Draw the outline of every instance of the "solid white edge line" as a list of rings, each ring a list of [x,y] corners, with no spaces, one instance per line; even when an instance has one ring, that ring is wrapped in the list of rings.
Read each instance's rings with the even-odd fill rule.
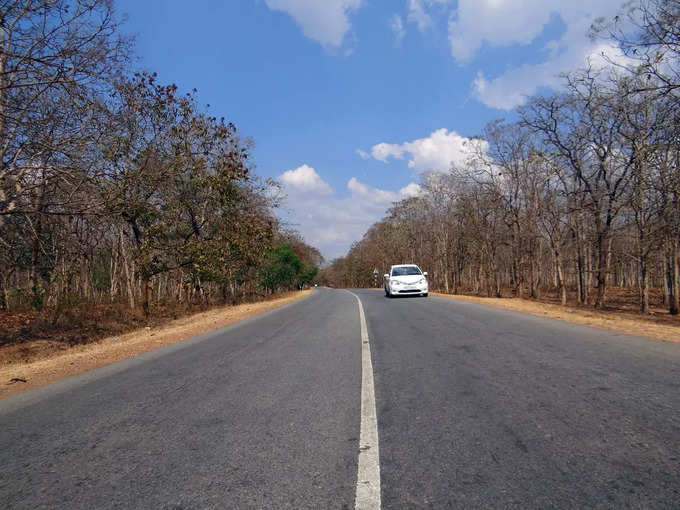
[[[360,298],[354,293],[347,291],[357,299],[360,318],[362,350],[361,416],[357,481],[355,499],[355,510],[379,510],[381,506],[381,496],[379,450],[379,445],[373,372],[370,347],[364,310]]]

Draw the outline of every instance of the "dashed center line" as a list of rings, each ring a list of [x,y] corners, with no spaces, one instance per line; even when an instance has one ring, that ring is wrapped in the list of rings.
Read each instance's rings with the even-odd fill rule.
[[[355,510],[379,510],[381,506],[381,497],[379,451],[379,446],[373,372],[370,347],[363,305],[359,297],[355,294],[350,292],[357,300],[359,309],[361,331],[362,353],[361,417],[357,482],[355,500]]]

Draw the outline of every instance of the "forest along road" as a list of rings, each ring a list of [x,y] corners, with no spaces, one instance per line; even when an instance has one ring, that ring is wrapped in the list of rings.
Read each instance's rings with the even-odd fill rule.
[[[260,317],[0,402],[0,508],[354,508],[362,405],[362,339],[357,299],[348,291],[320,289],[309,297]],[[382,508],[679,508],[680,496],[680,345],[646,340],[475,304],[433,297],[388,299],[378,290],[356,290],[366,315],[375,386]]]

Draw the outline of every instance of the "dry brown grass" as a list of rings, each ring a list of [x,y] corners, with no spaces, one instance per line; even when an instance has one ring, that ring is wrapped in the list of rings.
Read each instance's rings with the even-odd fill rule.
[[[680,342],[680,317],[672,316],[660,309],[653,309],[649,315],[642,315],[633,311],[630,307],[622,306],[605,310],[597,310],[569,305],[565,306],[537,301],[514,298],[491,298],[463,295],[453,295],[438,293],[431,293],[438,296],[472,302],[544,317],[562,320],[567,322],[595,327],[617,332],[653,339],[674,342]]]
[[[38,340],[16,344],[11,344],[0,347],[0,399],[15,394],[45,385],[60,379],[74,375],[169,344],[178,342],[183,340],[259,314],[297,300],[310,294],[312,289],[299,292],[291,292],[271,300],[217,308],[173,320],[161,325],[139,329],[123,334],[102,339],[92,343],[70,346],[64,342],[52,340]]]

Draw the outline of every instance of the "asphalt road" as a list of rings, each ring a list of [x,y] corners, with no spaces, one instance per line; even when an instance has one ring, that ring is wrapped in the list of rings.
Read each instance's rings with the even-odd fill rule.
[[[361,415],[361,339],[357,300],[346,291],[320,289],[308,298],[263,316],[0,402],[0,508],[354,508]],[[365,311],[373,363],[378,427],[383,508],[680,508],[680,345],[651,341],[468,303],[432,297],[387,299],[379,291],[357,290]]]

